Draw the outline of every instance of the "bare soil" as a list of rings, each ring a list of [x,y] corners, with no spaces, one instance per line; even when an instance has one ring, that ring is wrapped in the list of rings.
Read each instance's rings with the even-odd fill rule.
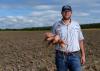
[[[44,38],[43,36],[45,32],[48,32],[46,31],[0,31],[0,71],[56,71],[55,62],[55,55],[54,46],[51,46],[49,48],[43,40]],[[98,29],[99,30],[93,29],[89,30],[83,30],[83,32],[85,39],[86,56],[86,64],[82,66],[83,70],[84,71],[100,71],[100,30]]]

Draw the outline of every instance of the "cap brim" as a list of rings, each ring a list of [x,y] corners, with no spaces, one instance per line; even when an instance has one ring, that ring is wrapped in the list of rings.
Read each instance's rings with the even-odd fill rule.
[[[67,10],[63,10],[63,12],[64,12],[73,11],[69,9],[68,9]]]

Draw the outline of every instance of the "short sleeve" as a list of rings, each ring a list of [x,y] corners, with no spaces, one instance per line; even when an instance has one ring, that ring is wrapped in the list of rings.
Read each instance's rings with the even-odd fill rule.
[[[84,40],[84,37],[82,31],[80,27],[80,26],[79,24],[79,28],[78,39],[80,40]]]
[[[54,34],[56,34],[56,24],[55,22],[51,28],[51,32]]]

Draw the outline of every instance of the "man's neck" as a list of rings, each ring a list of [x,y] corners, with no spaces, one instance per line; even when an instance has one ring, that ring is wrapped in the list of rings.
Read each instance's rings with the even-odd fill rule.
[[[68,20],[62,19],[64,23],[64,24],[69,25],[71,23],[71,19],[66,19]]]

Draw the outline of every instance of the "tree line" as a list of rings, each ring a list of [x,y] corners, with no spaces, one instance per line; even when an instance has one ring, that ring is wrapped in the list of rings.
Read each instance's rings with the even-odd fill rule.
[[[52,27],[50,26],[46,27],[32,27],[28,28],[16,29],[0,29],[0,31],[30,31],[37,30],[35,31],[46,30],[51,30]],[[81,27],[83,29],[88,29],[95,28],[100,29],[100,23],[95,23],[91,24],[82,24]]]

